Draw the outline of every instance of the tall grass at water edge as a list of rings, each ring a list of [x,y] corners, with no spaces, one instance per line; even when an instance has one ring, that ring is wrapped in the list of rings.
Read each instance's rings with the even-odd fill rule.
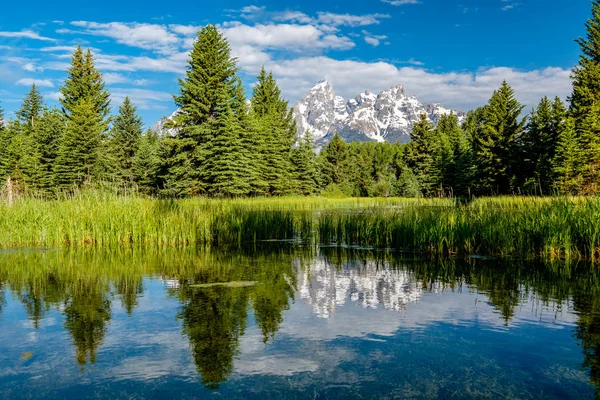
[[[528,258],[540,257],[551,259],[582,258],[600,260],[600,198],[558,198],[502,197],[477,199],[465,204],[449,199],[411,199],[389,198],[363,199],[328,199],[316,197],[299,197],[240,199],[213,199],[197,198],[177,200],[163,200],[90,191],[62,200],[21,199],[10,205],[0,202],[0,247],[59,247],[140,245],[170,246],[209,245],[220,247],[242,246],[268,240],[301,239],[305,242],[360,246],[426,252],[436,255],[469,255],[474,254]]]

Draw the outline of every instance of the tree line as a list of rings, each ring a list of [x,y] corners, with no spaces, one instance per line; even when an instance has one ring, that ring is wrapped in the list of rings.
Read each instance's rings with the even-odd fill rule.
[[[120,188],[135,188],[143,194],[169,197],[208,196],[220,197],[300,195],[395,196],[459,196],[505,194],[594,194],[600,190],[600,0],[592,2],[592,17],[586,22],[587,36],[577,40],[582,52],[579,63],[572,71],[573,91],[566,105],[558,98],[545,98],[526,116],[510,85],[505,81],[494,93],[486,105],[468,113],[466,119],[460,123],[454,114],[442,116],[435,127],[424,114],[412,128],[410,144],[372,143],[346,143],[337,135],[317,154],[310,131],[298,138],[292,112],[272,75],[263,68],[248,100],[229,43],[215,26],[209,25],[200,30],[190,54],[185,76],[179,80],[179,93],[173,97],[180,111],[165,124],[174,133],[161,136],[151,131],[144,132],[142,121],[129,98],[125,98],[116,115],[111,115],[109,95],[90,50],[76,49],[61,92],[60,108],[48,108],[34,84],[14,117],[6,127],[0,124],[0,178],[22,192],[49,196],[108,181]]]

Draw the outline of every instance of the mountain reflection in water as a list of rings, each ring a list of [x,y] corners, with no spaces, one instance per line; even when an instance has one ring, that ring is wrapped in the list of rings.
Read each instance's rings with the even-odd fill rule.
[[[318,250],[288,247],[244,253],[174,249],[148,250],[21,252],[0,254],[0,396],[5,397],[203,397],[214,391],[225,397],[391,397],[446,398],[451,397],[592,398],[600,381],[600,284],[591,266],[477,260],[463,261],[426,261],[382,253],[331,248]],[[196,287],[200,284],[231,282],[259,282],[253,285]]]

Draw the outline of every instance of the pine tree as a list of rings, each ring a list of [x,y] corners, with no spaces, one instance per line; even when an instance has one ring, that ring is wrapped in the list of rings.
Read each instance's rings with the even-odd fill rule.
[[[332,139],[322,151],[319,158],[320,158],[321,174],[323,178],[323,184],[328,185],[332,183],[338,185],[342,183],[347,177],[347,173],[349,161],[349,151],[348,146],[338,134],[335,134]]]
[[[600,84],[600,0],[592,0],[592,16],[586,23],[586,37],[580,37],[577,41],[581,49],[579,64],[572,71],[573,91],[571,96],[569,113],[574,119],[575,127],[582,151],[582,163],[585,167],[583,174],[583,186],[585,191],[594,193],[600,190]]]
[[[516,147],[517,141],[523,131],[525,120],[520,118],[523,107],[515,98],[513,89],[504,81],[499,89],[495,91],[482,113],[483,122],[480,129],[475,132],[476,136],[473,139],[474,148],[477,161],[479,188],[486,193],[509,193],[513,187],[514,177],[518,175],[519,163],[517,157],[518,153]]]
[[[314,138],[310,132],[306,132],[302,139],[300,141],[298,148],[293,150],[293,161],[295,176],[297,193],[303,195],[314,195],[318,193],[318,189],[320,185],[319,172],[315,150]]]
[[[186,196],[207,193],[209,189],[207,180],[208,172],[203,170],[209,160],[215,155],[210,153],[210,142],[214,137],[215,120],[218,116],[217,113],[223,102],[228,102],[235,92],[234,87],[237,69],[235,60],[231,55],[230,45],[214,25],[208,25],[200,30],[191,52],[185,78],[179,80],[180,94],[173,97],[180,111],[171,125],[177,130],[177,135],[164,141],[165,151],[165,163],[163,169],[165,193],[174,196]]]
[[[133,166],[133,161],[138,150],[142,135],[143,125],[141,117],[138,116],[136,107],[131,102],[129,97],[125,97],[123,103],[119,108],[119,113],[114,119],[111,135],[111,143],[113,151],[116,157],[118,171],[124,181],[128,183],[133,183],[134,179]]]
[[[102,116],[98,114],[95,104],[91,98],[84,98],[77,102],[70,112],[69,117],[64,134],[60,142],[58,153],[54,169],[56,184],[63,189],[70,189],[100,176],[99,165],[100,152],[102,148]]]
[[[575,119],[576,126],[580,124],[585,116],[589,113],[590,107],[600,99],[600,0],[592,0],[592,16],[586,23],[586,38],[581,37],[576,40],[580,47],[581,51],[579,65],[572,71],[573,91],[570,100],[570,113]]]
[[[62,106],[63,112],[68,120],[80,101],[85,98],[91,108],[96,115],[95,119],[98,124],[98,128],[102,133],[106,131],[108,127],[108,116],[110,112],[110,94],[105,88],[101,73],[96,69],[93,56],[89,48],[84,55],[82,48],[79,45],[72,55],[71,64],[67,72],[67,78],[64,85],[60,89],[62,96],[60,100]]]
[[[550,192],[552,186],[553,176],[552,160],[554,156],[560,133],[566,114],[565,108],[561,100],[557,98],[552,102],[545,96],[540,102],[537,109],[533,109],[529,117],[529,121],[520,141],[520,146],[523,153],[521,157],[523,161],[521,166],[525,180],[529,180],[529,185],[534,187],[534,191],[539,194],[546,194]]]
[[[257,122],[258,132],[263,148],[261,152],[261,161],[257,169],[264,174],[263,180],[267,183],[269,194],[279,195],[290,194],[294,189],[294,180],[292,176],[291,149],[295,140],[296,126],[292,111],[281,95],[281,91],[271,73],[267,73],[263,66],[257,78],[258,81],[254,87],[253,94],[251,101],[252,113]]]
[[[74,185],[79,185],[92,179],[103,179],[115,173],[110,173],[115,167],[115,161],[110,152],[106,136],[109,122],[110,104],[109,93],[105,88],[102,76],[95,66],[93,55],[89,49],[84,53],[79,45],[73,54],[65,85],[60,88],[62,96],[61,101],[62,109],[66,122],[65,132],[61,140],[54,170],[57,184],[63,188],[70,188]]]
[[[227,93],[222,93],[222,97],[214,110],[215,118],[209,121],[212,138],[208,144],[208,152],[210,156],[206,159],[204,179],[208,184],[208,193],[214,196],[225,197],[237,197],[249,195],[252,190],[251,182],[252,178],[251,172],[252,168],[249,150],[246,146],[244,135],[244,131],[232,109],[231,98]]]
[[[554,183],[555,190],[563,194],[573,194],[577,193],[581,190],[582,180],[582,174],[584,167],[582,163],[582,150],[575,129],[575,120],[572,118],[568,118],[565,123],[563,129],[561,129],[555,154],[552,160],[553,173],[555,178]]]
[[[28,131],[35,129],[36,124],[43,110],[44,105],[42,96],[33,83],[30,90],[27,94],[20,109],[17,112],[17,117],[21,124],[26,127]]]
[[[406,155],[408,166],[414,172],[425,195],[433,195],[439,188],[441,173],[439,169],[439,163],[436,162],[440,148],[440,142],[436,132],[425,114],[421,114],[419,122],[415,123],[410,134],[411,141],[408,146]]]
[[[140,192],[149,195],[154,194],[158,186],[157,178],[161,162],[159,152],[159,143],[157,135],[149,130],[140,140],[138,149],[133,160],[132,169],[134,180],[138,187]]]
[[[40,172],[39,187],[47,192],[51,191],[54,186],[54,166],[58,153],[59,145],[65,130],[64,118],[62,112],[55,108],[49,110],[45,110],[40,119],[34,134],[35,145],[39,153]]]

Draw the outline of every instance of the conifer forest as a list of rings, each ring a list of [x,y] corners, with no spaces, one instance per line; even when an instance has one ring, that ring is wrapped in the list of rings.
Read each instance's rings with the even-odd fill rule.
[[[533,110],[525,110],[507,81],[494,92],[487,104],[469,112],[463,125],[452,114],[444,115],[435,127],[424,117],[413,127],[410,144],[382,143],[346,143],[337,136],[323,148],[316,149],[310,131],[298,138],[292,113],[272,74],[263,68],[248,100],[227,40],[215,26],[209,25],[201,29],[191,52],[185,76],[179,80],[180,91],[173,98],[180,112],[166,124],[172,134],[161,135],[145,130],[134,105],[127,97],[117,111],[111,108],[110,95],[94,62],[93,53],[80,47],[73,53],[66,79],[61,87],[60,108],[48,108],[34,84],[13,119],[0,126],[0,180],[18,194],[53,199],[82,188],[108,184],[126,191],[130,189],[144,195],[172,198],[199,196],[224,197],[315,195],[366,197],[456,197],[498,195],[554,195],[597,194],[600,190],[600,4],[595,0],[586,36],[577,40],[581,49],[580,63],[572,70],[573,92],[566,102],[559,98],[542,98]]]

